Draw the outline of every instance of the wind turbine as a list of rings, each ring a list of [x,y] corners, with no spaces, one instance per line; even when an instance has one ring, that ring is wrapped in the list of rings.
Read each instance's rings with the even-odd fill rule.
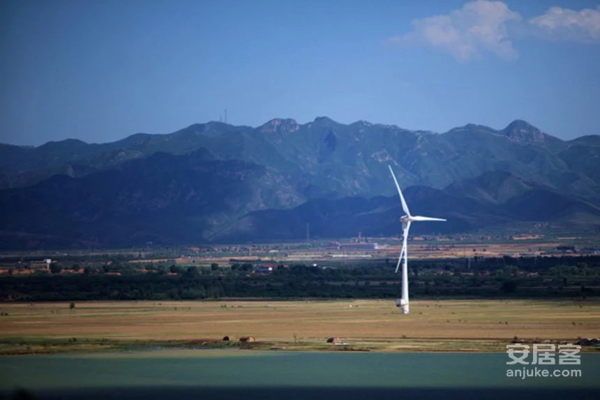
[[[397,306],[402,308],[402,314],[409,314],[408,274],[407,269],[407,241],[410,227],[412,222],[421,221],[446,221],[446,219],[418,216],[412,216],[404,198],[400,187],[393,171],[392,167],[388,165],[390,171],[398,191],[404,213],[406,214],[400,218],[403,228],[403,244],[396,268],[395,272],[397,273],[402,261],[402,280],[401,299],[396,300]]]

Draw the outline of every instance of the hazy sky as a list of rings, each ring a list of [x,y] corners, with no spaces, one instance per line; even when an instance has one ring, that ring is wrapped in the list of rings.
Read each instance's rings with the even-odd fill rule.
[[[169,133],[192,124],[218,120],[226,108],[230,124],[258,126],[275,117],[293,118],[302,124],[324,115],[344,124],[360,120],[440,132],[472,122],[500,129],[515,119],[524,119],[548,133],[566,139],[600,132],[600,1],[561,0],[488,2],[443,1],[259,0],[248,1],[154,0],[0,0],[0,142],[33,145],[72,137],[91,142],[114,141],[135,133]]]

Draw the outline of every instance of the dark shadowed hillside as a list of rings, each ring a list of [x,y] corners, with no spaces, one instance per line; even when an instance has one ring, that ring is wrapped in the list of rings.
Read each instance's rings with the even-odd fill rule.
[[[117,246],[144,245],[148,242],[159,243],[204,242],[213,231],[245,214],[247,209],[265,209],[267,204],[285,208],[296,201],[289,194],[291,189],[281,183],[281,178],[276,171],[270,171],[267,167],[242,161],[215,161],[205,149],[179,156],[158,152],[148,158],[124,163],[121,168],[108,170],[77,179],[65,176],[55,176],[31,187],[0,191],[0,201],[3,206],[0,215],[5,247]]]

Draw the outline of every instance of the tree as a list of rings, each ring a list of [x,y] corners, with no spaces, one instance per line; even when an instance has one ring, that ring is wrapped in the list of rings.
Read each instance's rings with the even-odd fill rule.
[[[501,289],[503,293],[507,294],[511,293],[515,293],[518,285],[518,281],[514,279],[505,279],[502,283]]]
[[[211,271],[218,271],[219,267],[217,263],[212,263],[211,266]]]
[[[253,267],[253,265],[249,263],[244,263],[243,265],[242,263],[241,269],[244,271],[252,271]]]
[[[170,266],[169,269],[171,273],[181,273],[182,271],[182,269],[178,266],[174,264]]]
[[[62,267],[56,263],[51,263],[50,268],[51,273],[54,274],[58,274],[62,271]]]

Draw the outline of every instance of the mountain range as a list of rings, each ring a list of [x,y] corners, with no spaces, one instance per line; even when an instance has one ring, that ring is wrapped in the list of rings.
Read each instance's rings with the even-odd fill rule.
[[[148,244],[180,244],[296,240],[305,238],[309,226],[311,237],[330,238],[354,237],[359,231],[365,236],[400,235],[400,205],[387,165],[394,169],[413,212],[447,218],[446,224],[421,224],[414,234],[463,232],[519,226],[540,226],[597,231],[600,226],[600,136],[591,135],[564,142],[519,119],[500,130],[471,124],[442,133],[406,130],[395,126],[359,121],[346,126],[323,116],[303,125],[291,119],[274,119],[259,127],[236,126],[218,122],[195,124],[170,134],[136,134],[112,143],[90,144],[72,139],[31,147],[0,144],[0,249],[142,246]]]

